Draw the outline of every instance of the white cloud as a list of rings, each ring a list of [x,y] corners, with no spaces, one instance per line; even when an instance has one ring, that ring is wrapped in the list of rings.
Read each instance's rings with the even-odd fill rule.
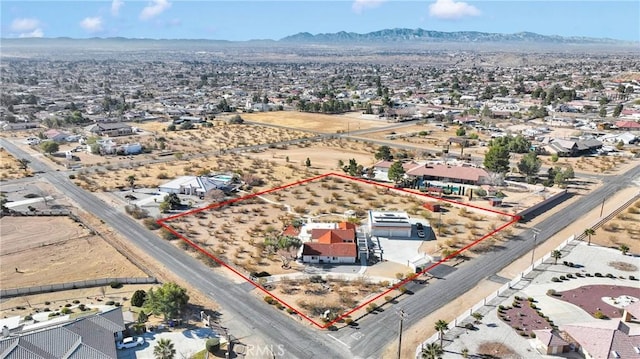
[[[18,32],[31,31],[37,29],[40,25],[40,23],[38,19],[32,18],[19,18],[12,21],[11,26],[11,30],[14,31]]]
[[[113,0],[111,4],[111,13],[113,16],[117,16],[119,13],[120,8],[124,5],[124,2],[121,0]]]
[[[352,10],[356,13],[360,14],[361,13],[366,9],[370,8],[374,8],[379,6],[386,0],[355,0],[352,5]]]
[[[430,16],[442,19],[453,20],[469,16],[479,16],[481,12],[475,7],[467,3],[461,1],[457,2],[453,0],[436,0],[436,2],[429,5],[429,12]]]
[[[99,32],[103,30],[102,25],[103,25],[101,17],[87,17],[80,22],[80,26],[87,31],[91,33]]]
[[[138,17],[142,20],[147,20],[152,18],[160,14],[166,10],[171,7],[171,3],[167,0],[152,0],[146,7],[145,6]]]
[[[35,29],[34,29],[30,32],[24,33],[20,33],[19,36],[21,38],[40,38],[44,36],[44,34],[41,28],[37,28]]]

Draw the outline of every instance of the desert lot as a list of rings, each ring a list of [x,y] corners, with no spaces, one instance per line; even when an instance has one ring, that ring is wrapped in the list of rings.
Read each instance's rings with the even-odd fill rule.
[[[146,277],[147,275],[139,269],[100,237],[93,234],[82,225],[66,217],[5,217],[0,218],[1,235],[0,240],[0,261],[1,265],[0,280],[3,289],[16,288],[111,277]]]

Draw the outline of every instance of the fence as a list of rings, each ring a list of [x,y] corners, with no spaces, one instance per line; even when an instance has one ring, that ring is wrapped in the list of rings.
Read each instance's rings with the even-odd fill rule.
[[[158,282],[156,278],[152,277],[119,277],[117,278],[106,278],[63,283],[29,287],[10,289],[4,289],[0,290],[0,298],[6,298],[34,294],[36,294],[75,289],[97,287],[113,284],[111,283],[132,284],[154,284]]]
[[[534,262],[508,283],[499,288],[496,292],[491,294],[454,319],[454,327],[445,333],[447,333],[464,326],[465,322],[469,322],[473,321],[471,315],[475,312],[479,312],[483,315],[492,310],[509,296],[524,288],[528,283],[524,283],[523,279],[533,272],[535,268],[539,267],[548,260],[552,258],[552,253],[557,250],[561,251],[571,244],[584,239],[585,234],[581,232],[578,236],[573,235],[561,243],[558,247],[544,255],[543,257]],[[591,228],[596,229],[598,228],[624,210],[640,198],[640,192],[632,198],[621,205],[605,217],[598,220]],[[416,349],[416,359],[422,358],[422,347],[439,339],[439,333],[435,333],[419,345]],[[519,284],[522,288],[518,288]],[[486,306],[490,304],[493,306]]]
[[[538,210],[546,206],[548,206],[568,195],[569,194],[566,189],[554,195],[553,195],[541,202],[518,213],[519,216],[526,220],[526,216],[531,213],[533,213]]]

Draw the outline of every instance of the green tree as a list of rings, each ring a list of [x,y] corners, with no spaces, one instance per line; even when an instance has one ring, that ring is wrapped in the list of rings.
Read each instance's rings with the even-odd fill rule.
[[[283,263],[282,266],[284,268],[289,268],[290,264],[290,261],[294,259],[296,255],[298,250],[302,244],[301,240],[299,238],[290,236],[280,235],[281,236],[269,237],[265,238],[264,243],[266,247],[271,253],[275,253],[279,254]]]
[[[393,155],[391,154],[391,150],[389,146],[383,145],[384,146],[380,146],[374,156],[376,160],[380,160],[389,161],[393,159]]]
[[[555,153],[551,155],[551,161],[555,163],[556,162],[559,160],[559,155],[556,153]]]
[[[619,249],[623,255],[626,255],[628,253],[630,249],[628,245],[624,244],[620,244],[619,247]]]
[[[169,207],[171,210],[179,208],[181,205],[181,201],[177,194],[175,193],[170,193],[164,197],[163,203],[167,203]]]
[[[445,320],[439,320],[435,322],[434,329],[438,332],[438,336],[440,341],[440,347],[442,347],[443,341],[444,331],[445,331],[449,329],[448,324]]]
[[[618,104],[614,109],[612,116],[615,117],[619,117],[623,109],[623,105],[622,104]]]
[[[137,307],[142,307],[146,298],[146,292],[143,290],[136,290],[132,296],[131,299],[131,305]]]
[[[595,234],[595,230],[592,228],[586,228],[583,233],[584,235],[588,237],[588,245],[592,244],[591,243],[592,234],[593,235]]]
[[[176,354],[176,350],[175,350],[173,342],[169,339],[161,338],[154,347],[153,354],[155,359],[174,359]]]
[[[181,315],[188,304],[189,298],[185,289],[177,285],[176,283],[169,282],[162,285],[162,286],[154,290],[152,287],[148,292],[143,306],[144,310],[155,315],[163,315],[165,320],[177,318]]]
[[[354,159],[350,159],[348,165],[346,165],[342,168],[344,172],[350,175],[350,176],[359,177],[362,175],[363,171],[364,170],[362,165],[358,164],[356,160]]]
[[[555,261],[554,264],[557,264],[558,258],[559,260],[562,256],[562,255],[561,251],[557,250],[555,250],[551,252],[551,257],[554,258]]]
[[[182,130],[189,130],[194,128],[195,127],[193,123],[190,121],[185,121],[181,123],[179,128]]]
[[[461,137],[461,136],[465,136],[466,135],[466,131],[464,127],[460,126],[462,127],[459,127],[456,131],[456,136]]]
[[[492,172],[499,173],[507,173],[510,167],[509,165],[510,155],[509,150],[506,146],[498,145],[491,145],[485,155],[483,164],[486,169]]]
[[[126,179],[129,184],[131,188],[132,193],[133,192],[135,187],[134,187],[136,179],[137,178],[133,175],[129,175]]]
[[[398,161],[395,161],[390,167],[388,171],[388,179],[396,183],[400,182],[404,177],[405,173],[405,171],[403,167],[402,162]]]
[[[599,117],[604,118],[606,117],[607,111],[606,107],[605,106],[601,106],[599,110]]]
[[[18,165],[19,169],[20,169],[26,172],[28,168],[28,164],[31,162],[27,159],[22,158],[17,160],[18,161]]]
[[[522,158],[517,165],[519,172],[525,175],[528,183],[534,183],[541,166],[541,160],[537,156],[536,152],[530,152],[525,154]]]
[[[45,153],[50,154],[57,152],[59,149],[59,144],[53,141],[46,141],[41,143],[41,148]]]
[[[308,168],[311,167],[311,162],[309,157],[307,157],[305,162],[305,166]]]
[[[444,353],[443,348],[442,350],[442,345],[434,342],[426,345],[422,350],[422,358],[427,359],[440,359]]]
[[[509,151],[515,153],[527,153],[531,151],[531,142],[522,135],[518,135],[514,137],[507,136],[508,141]]]

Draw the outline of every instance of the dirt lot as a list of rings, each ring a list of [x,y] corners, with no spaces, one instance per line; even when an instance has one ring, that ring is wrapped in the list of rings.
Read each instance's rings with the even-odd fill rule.
[[[323,221],[329,213],[333,218],[339,218],[345,211],[353,210],[359,220],[364,220],[368,207],[380,210],[405,211],[413,217],[431,220],[432,225],[442,222],[442,227],[438,232],[437,247],[433,247],[432,240],[421,249],[429,254],[446,255],[456,251],[509,221],[511,217],[496,215],[455,205],[443,204],[443,215],[436,217],[420,206],[426,201],[424,197],[411,193],[394,191],[380,186],[353,181],[336,177],[325,177],[320,179],[236,202],[229,206],[213,208],[170,220],[167,224],[190,240],[246,275],[256,272],[266,271],[272,275],[301,273],[303,267],[293,263],[292,268],[283,269],[280,256],[269,253],[263,243],[264,238],[277,234],[296,217],[314,218],[316,222]],[[297,296],[302,292],[316,293],[310,288],[290,290],[291,284],[283,291],[279,283],[273,286],[277,289],[274,294],[291,304],[296,303],[301,305],[300,310],[319,322],[318,311],[309,305],[313,299],[300,304]],[[506,229],[497,235],[484,241],[465,254],[470,258],[494,249],[503,241],[511,238],[514,230]],[[373,293],[372,288],[359,289],[353,288],[348,304],[360,303],[362,299]],[[332,304],[342,312],[349,309],[337,290],[334,295],[337,302]],[[410,269],[399,270],[394,265],[389,272],[376,274],[394,280],[397,272],[406,273]],[[328,304],[327,293],[322,293],[323,303]],[[187,247],[180,241],[175,241],[178,246]],[[205,259],[201,254],[195,254]]]
[[[282,126],[305,131],[310,131],[324,133],[329,133],[348,132],[382,127],[390,125],[386,120],[374,119],[368,119],[362,116],[360,112],[356,112],[339,115],[331,115],[290,111],[282,111],[278,112],[263,112],[247,114],[242,114],[243,119],[250,121]]]
[[[25,170],[20,169],[17,159],[7,152],[4,148],[0,148],[0,180],[7,180],[21,178],[30,176],[32,174],[29,169]]]
[[[0,277],[3,288],[15,288],[56,283],[61,283],[91,279],[113,277],[146,277],[145,273],[132,264],[112,247],[98,236],[92,234],[80,224],[67,217],[2,217],[0,223],[2,228],[0,260],[2,267]],[[79,257],[87,259],[79,260]]]
[[[605,224],[592,235],[591,242],[602,246],[613,247],[617,248],[623,244],[629,247],[629,252],[635,254],[640,254],[640,199],[628,208],[616,216],[610,221]]]

